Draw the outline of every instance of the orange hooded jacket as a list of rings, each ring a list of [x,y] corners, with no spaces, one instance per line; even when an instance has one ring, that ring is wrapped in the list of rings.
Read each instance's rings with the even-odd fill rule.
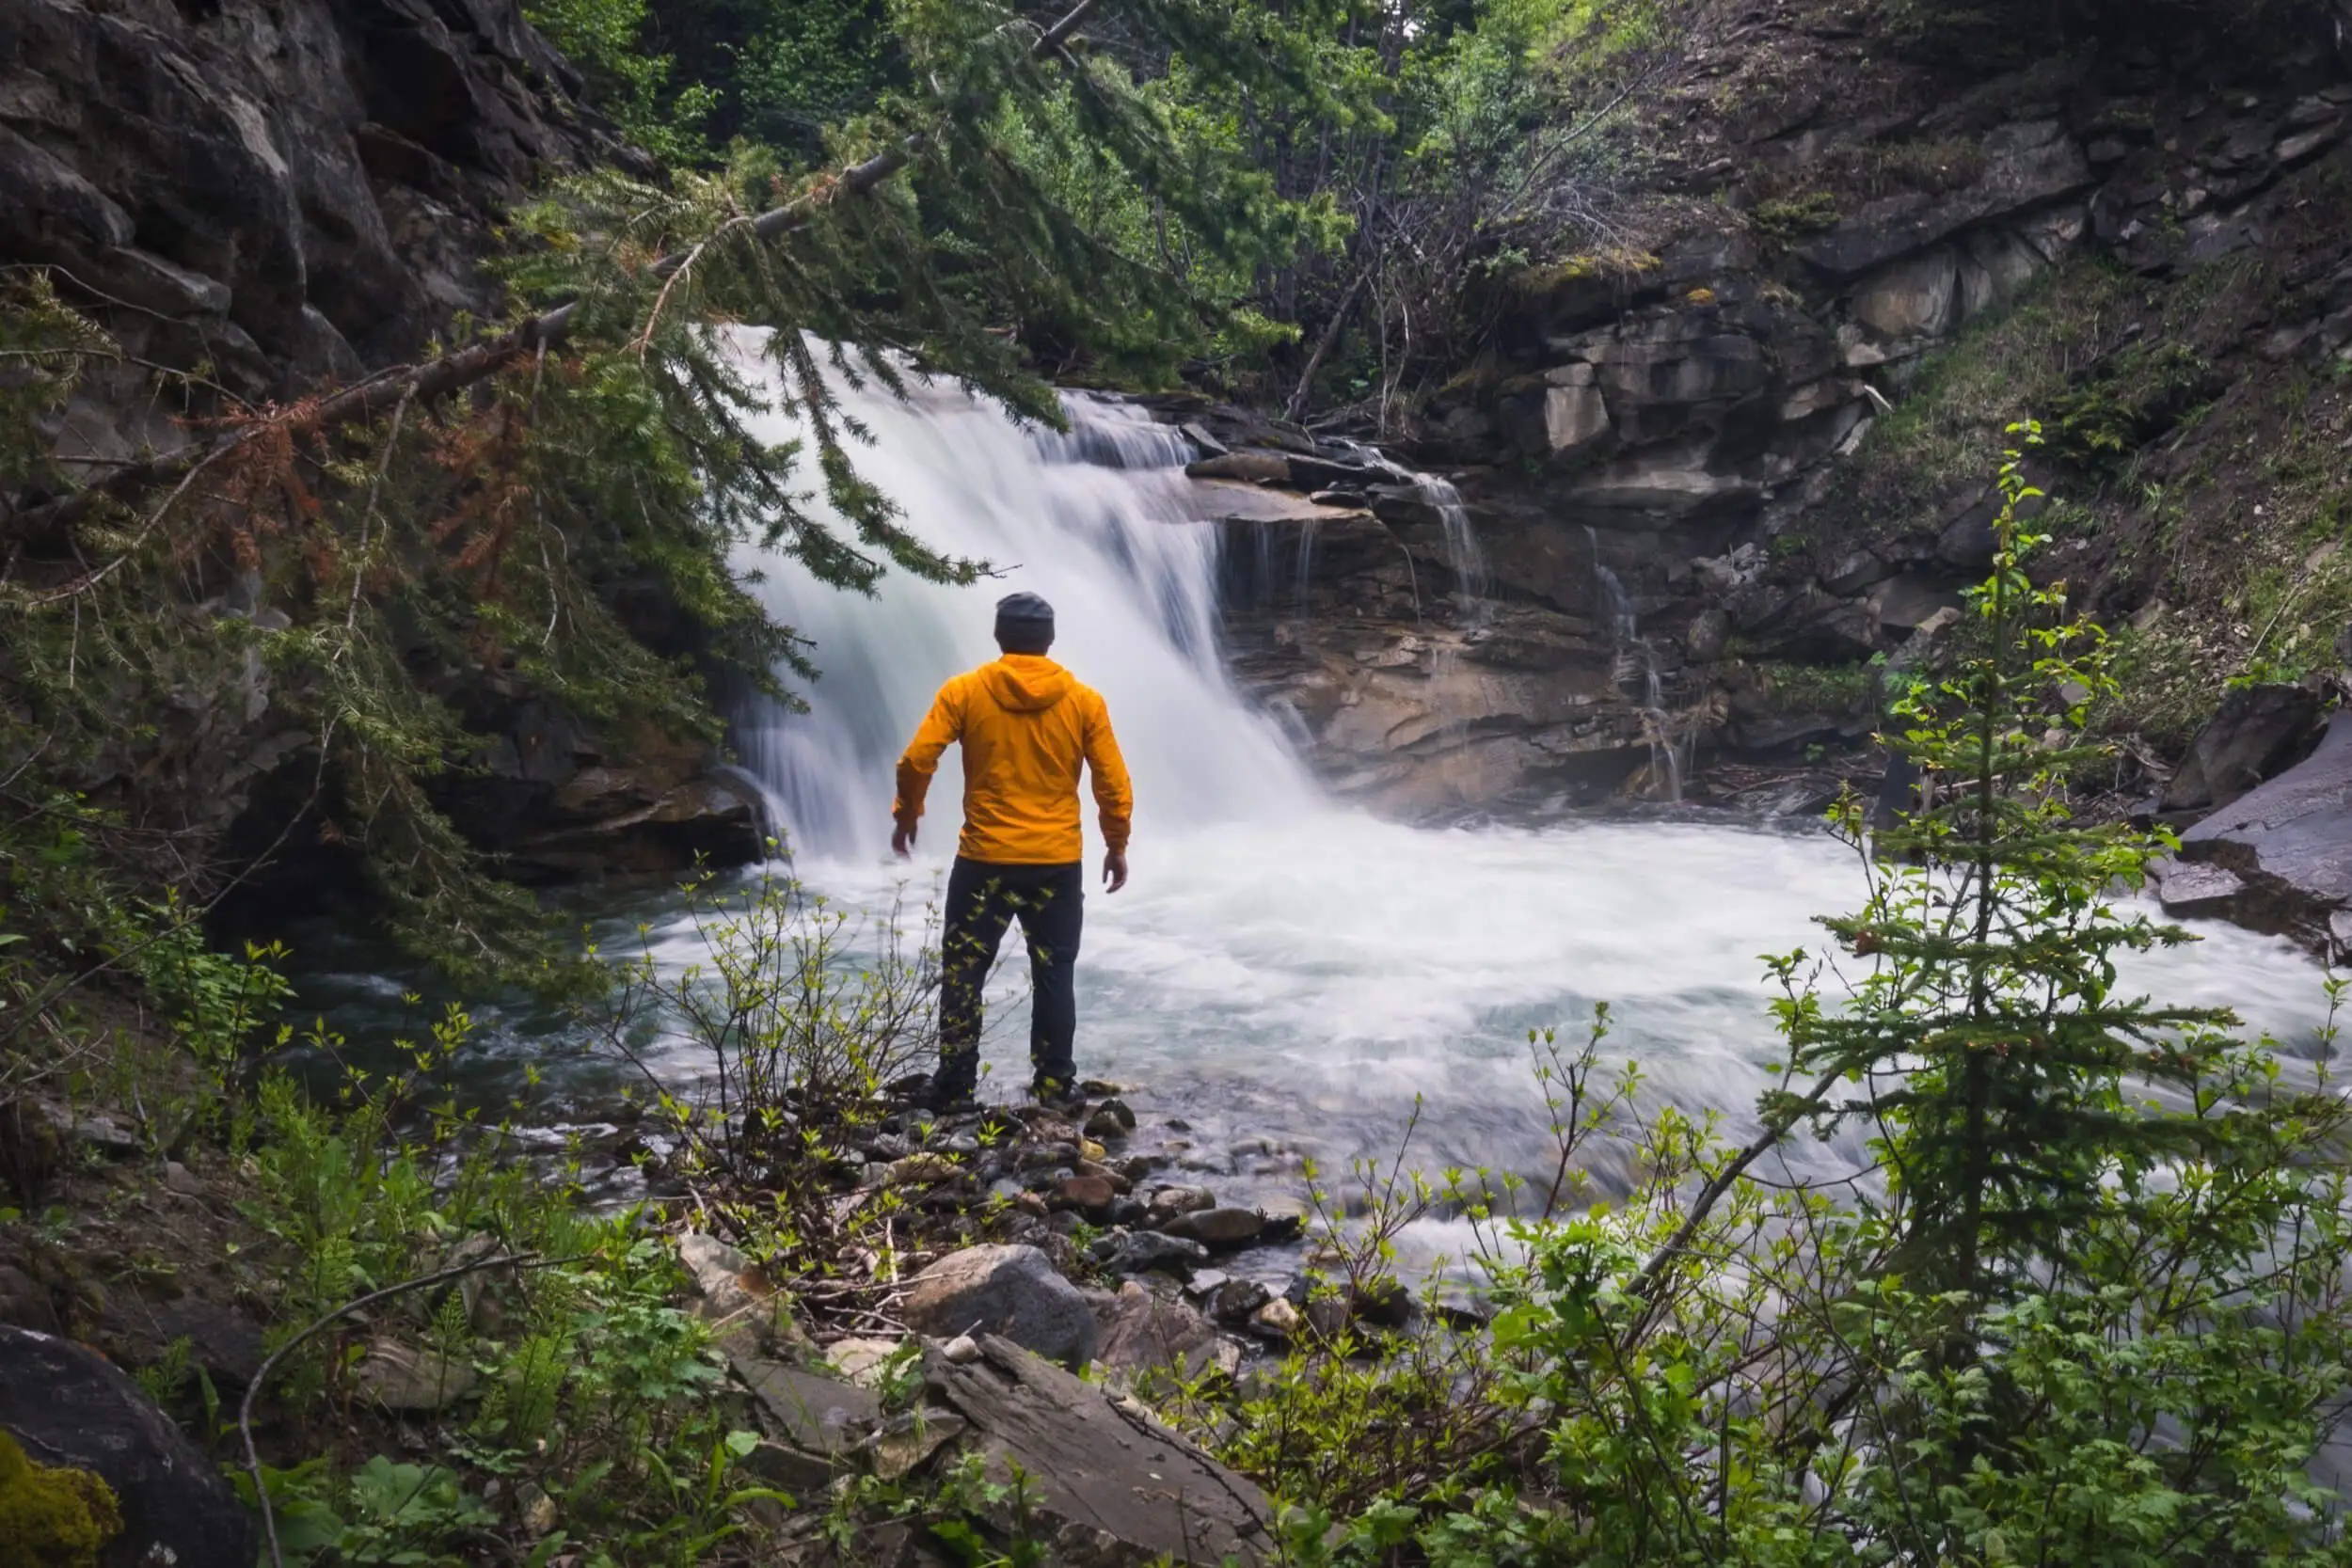
[[[1100,694],[1043,656],[1010,654],[946,682],[898,766],[894,818],[899,828],[912,831],[919,817],[940,758],[948,744],[962,743],[965,779],[960,855],[975,861],[1009,864],[1050,864],[1078,862],[1084,853],[1077,793],[1081,762],[1089,768],[1106,848],[1121,852],[1128,842],[1133,806],[1132,784]]]

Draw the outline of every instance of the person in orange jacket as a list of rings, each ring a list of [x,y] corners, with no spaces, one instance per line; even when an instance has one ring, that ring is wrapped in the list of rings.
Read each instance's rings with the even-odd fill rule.
[[[1089,771],[1106,852],[1102,875],[1111,894],[1124,887],[1133,802],[1131,783],[1101,696],[1046,656],[1054,638],[1054,610],[1035,594],[1018,593],[998,601],[994,630],[1003,657],[948,680],[898,765],[892,849],[903,858],[912,850],[930,782],[946,746],[961,742],[964,766],[963,827],[946,894],[943,935],[940,1063],[928,1096],[935,1105],[969,1101],[977,1089],[982,988],[1009,924],[1018,918],[1028,948],[1032,981],[1032,1091],[1041,1101],[1066,1099],[1074,1086],[1075,968],[1084,912],[1083,845],[1077,791],[1082,762]]]

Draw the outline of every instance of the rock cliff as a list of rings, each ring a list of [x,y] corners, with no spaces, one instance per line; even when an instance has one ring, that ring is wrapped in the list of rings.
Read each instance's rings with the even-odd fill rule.
[[[2227,507],[2244,504],[2261,433],[2239,429],[2290,374],[2313,387],[2294,416],[2336,432],[2352,338],[2351,68],[2328,28],[2257,40],[2123,39],[1990,76],[1917,63],[1873,6],[1790,0],[1712,12],[1672,73],[1646,95],[1637,139],[1651,155],[1630,247],[1558,260],[1521,277],[1484,361],[1454,379],[1387,449],[1450,480],[1467,510],[1451,523],[1426,493],[1318,469],[1354,448],[1184,409],[1241,477],[1254,448],[1306,459],[1283,483],[1322,503],[1294,511],[1240,508],[1233,629],[1244,675],[1296,721],[1341,785],[1406,809],[1662,791],[1706,762],[1797,761],[1867,735],[1871,659],[1916,660],[1990,556],[1991,478],[2006,417],[2036,416],[2054,427],[2042,472],[2078,507],[2052,562],[2117,620],[2204,594],[2216,621],[2228,589],[2154,572],[2152,540],[2201,530],[2222,557]],[[2129,462],[2143,487],[2178,474],[2169,515],[2119,481]],[[1701,786],[1737,791],[1736,765]]]
[[[495,315],[501,296],[483,263],[498,250],[503,214],[549,177],[599,163],[650,169],[578,102],[578,76],[526,24],[516,0],[11,0],[0,17],[0,267],[44,267],[67,299],[103,325],[125,356],[87,376],[50,434],[67,468],[96,469],[185,442],[194,424],[238,404],[283,404],[426,354],[460,315]],[[757,853],[758,812],[748,791],[711,773],[703,752],[596,734],[500,691],[493,674],[453,695],[483,739],[484,769],[452,785],[462,826],[529,877],[675,867],[700,849],[724,862]],[[287,725],[258,657],[230,668],[186,670],[151,733],[132,734],[78,785],[138,824],[248,852],[278,841],[315,768],[315,737]],[[273,616],[246,586],[185,609],[189,615]],[[151,371],[186,372],[180,402],[158,401]],[[660,605],[641,618],[655,641],[678,641]]]

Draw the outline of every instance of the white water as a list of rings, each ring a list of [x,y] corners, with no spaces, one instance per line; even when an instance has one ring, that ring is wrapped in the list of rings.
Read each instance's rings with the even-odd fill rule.
[[[858,461],[931,545],[995,562],[1003,578],[968,589],[942,589],[894,576],[873,601],[821,588],[770,562],[769,603],[818,644],[812,713],[746,715],[742,752],[778,797],[807,882],[872,908],[905,887],[919,900],[935,891],[953,848],[960,784],[951,761],[934,790],[917,861],[898,863],[886,852],[893,761],[943,679],[990,657],[993,601],[1016,588],[1041,592],[1058,610],[1057,656],[1104,693],[1137,784],[1133,885],[1116,897],[1090,896],[1080,974],[1082,1071],[1143,1085],[1142,1105],[1192,1122],[1190,1156],[1240,1196],[1259,1184],[1292,1185],[1299,1151],[1334,1163],[1391,1148],[1418,1096],[1427,1102],[1419,1164],[1541,1170],[1545,1117],[1527,1068],[1527,1030],[1553,1023],[1580,1034],[1597,1001],[1613,1005],[1617,1028],[1604,1053],[1641,1062],[1654,1094],[1743,1119],[1773,1050],[1759,954],[1820,945],[1813,915],[1853,908],[1864,893],[1852,854],[1825,836],[1695,820],[1439,831],[1384,822],[1324,803],[1269,721],[1250,711],[1227,683],[1216,650],[1215,531],[1195,525],[1184,442],[1120,405],[1073,398],[1074,435],[1023,431],[956,392],[932,389],[909,405],[861,397],[853,410],[881,438]],[[2167,999],[2259,1007],[2256,1025],[2304,1034],[2322,1008],[2316,971],[2287,943],[2216,927],[2205,942],[2151,974]],[[1008,942],[986,1053],[999,1097],[1027,1079],[1018,943]],[[1853,1150],[1815,1149],[1799,1163],[1842,1169]],[[1232,1150],[1263,1136],[1290,1152]]]

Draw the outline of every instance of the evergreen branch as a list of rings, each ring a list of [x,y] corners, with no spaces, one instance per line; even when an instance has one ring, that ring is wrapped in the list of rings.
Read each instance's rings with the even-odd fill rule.
[[[423,365],[400,368],[324,397],[308,421],[312,429],[332,429],[375,418],[408,401],[435,401],[488,378],[529,353],[561,345],[569,336],[580,302],[575,300],[554,308],[508,332]],[[184,477],[242,447],[265,426],[249,426],[126,467],[70,495],[13,513],[0,537],[32,537],[73,525],[99,504]],[[753,218],[747,226],[756,241],[768,244],[803,228],[844,197],[863,197],[907,166],[930,144],[930,135],[918,131],[786,204]],[[1028,53],[1035,62],[1054,58],[1102,0],[1079,0],[1073,9],[1040,35]],[[708,241],[663,257],[647,268],[649,277],[666,284],[693,261]]]

